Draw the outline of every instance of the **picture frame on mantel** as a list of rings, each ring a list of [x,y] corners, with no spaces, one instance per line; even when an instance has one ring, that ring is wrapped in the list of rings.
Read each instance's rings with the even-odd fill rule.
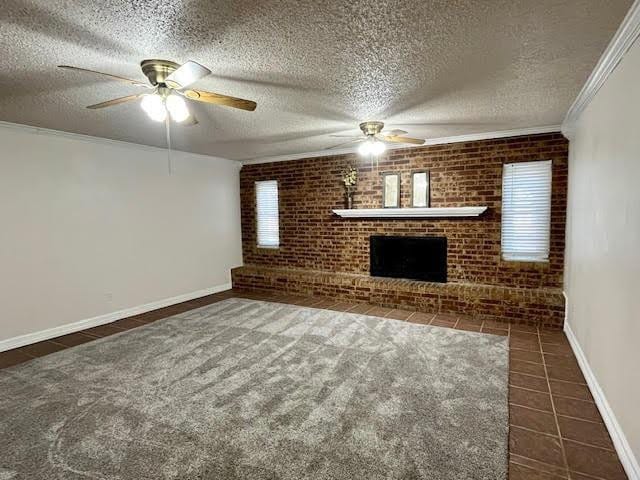
[[[430,174],[428,170],[424,171],[418,171],[412,172],[411,179],[411,207],[421,208],[429,208],[430,204]]]
[[[383,183],[383,208],[400,208],[400,174],[396,173],[385,173],[382,175]]]

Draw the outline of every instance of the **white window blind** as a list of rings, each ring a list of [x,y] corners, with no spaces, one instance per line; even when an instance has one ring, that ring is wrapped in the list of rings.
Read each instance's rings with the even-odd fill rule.
[[[541,262],[548,261],[549,252],[552,164],[550,160],[518,163],[505,164],[503,170],[502,201],[502,255],[505,260],[520,261],[536,261]]]
[[[255,183],[257,214],[257,244],[261,247],[270,247],[274,248],[279,246],[279,222],[278,199],[278,185],[276,180],[270,180],[268,181],[259,181]]]

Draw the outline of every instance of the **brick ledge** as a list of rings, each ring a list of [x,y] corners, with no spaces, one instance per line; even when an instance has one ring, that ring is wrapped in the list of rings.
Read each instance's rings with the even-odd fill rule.
[[[470,315],[474,317],[557,328],[562,327],[564,319],[564,297],[560,288],[526,288],[467,283],[439,283],[377,277],[354,273],[334,272],[296,268],[274,267],[250,264],[232,269],[232,280],[235,288],[286,292],[296,294],[324,296],[348,300],[361,301],[392,308],[409,308],[432,313],[450,313]]]

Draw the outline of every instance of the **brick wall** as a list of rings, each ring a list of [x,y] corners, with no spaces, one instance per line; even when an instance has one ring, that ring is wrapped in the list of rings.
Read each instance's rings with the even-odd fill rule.
[[[562,286],[564,241],[566,206],[568,141],[558,133],[429,146],[393,151],[380,158],[378,167],[354,154],[243,166],[241,173],[242,231],[244,264],[287,267],[350,273],[369,273],[369,236],[374,234],[447,236],[448,240],[448,282],[479,283],[493,285],[534,288]],[[553,179],[550,263],[520,263],[502,261],[500,252],[501,184],[503,163],[553,159]],[[344,207],[344,190],[340,181],[340,173],[349,163],[357,167],[359,179],[354,202],[354,208],[382,206],[381,173],[396,172],[401,174],[401,206],[410,207],[410,172],[428,169],[431,173],[431,207],[487,205],[488,209],[480,218],[413,220],[364,220],[344,219],[333,214],[331,209]],[[256,248],[254,181],[278,179],[280,199],[280,247],[277,251]]]

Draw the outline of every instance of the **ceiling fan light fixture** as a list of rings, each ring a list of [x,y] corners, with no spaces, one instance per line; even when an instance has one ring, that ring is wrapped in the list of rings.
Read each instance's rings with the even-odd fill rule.
[[[358,149],[359,154],[363,156],[374,155],[380,155],[386,150],[386,146],[383,142],[370,138],[363,142]]]
[[[189,118],[190,113],[183,98],[175,94],[170,94],[166,99],[165,103],[166,107],[170,114],[172,119],[177,122],[182,122]]]
[[[152,120],[160,122],[164,121],[166,119],[167,111],[165,107],[164,102],[161,96],[154,94],[150,94],[148,95],[144,95],[141,101],[141,106],[142,108]]]

